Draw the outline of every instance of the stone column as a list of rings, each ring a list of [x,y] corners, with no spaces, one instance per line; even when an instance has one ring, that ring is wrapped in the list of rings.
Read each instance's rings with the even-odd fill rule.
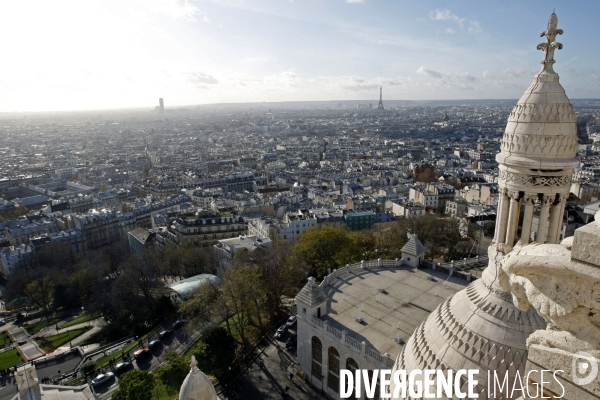
[[[507,189],[501,189],[500,194],[500,199],[499,203],[498,210],[496,233],[496,243],[505,243],[506,232],[506,228],[508,219],[508,213],[509,201]]]
[[[550,218],[547,243],[551,243],[555,244],[558,243],[560,229],[563,215],[564,211],[564,204],[567,196],[561,195],[558,200],[558,203],[552,205],[550,212]]]
[[[535,207],[534,203],[537,198],[537,194],[526,194],[524,199],[525,203],[524,215],[522,224],[521,243],[524,245],[529,243],[530,241],[532,223],[534,208]]]
[[[515,235],[518,225],[519,212],[520,208],[519,192],[510,192],[510,207],[508,215],[508,223],[505,244],[510,248],[512,248],[514,244]]]
[[[548,227],[549,209],[554,197],[553,195],[544,195],[541,204],[542,204],[540,212],[538,228],[536,241],[539,243],[545,243],[548,232]]]

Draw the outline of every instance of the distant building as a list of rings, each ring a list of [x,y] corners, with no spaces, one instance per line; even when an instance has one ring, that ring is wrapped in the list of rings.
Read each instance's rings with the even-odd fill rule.
[[[374,212],[368,211],[358,211],[348,210],[344,215],[344,222],[350,230],[354,230],[371,229],[375,222],[376,216]]]
[[[425,214],[426,210],[424,205],[418,202],[414,202],[398,203],[392,202],[392,211],[396,217],[401,217],[410,218],[415,217],[419,215]]]
[[[121,240],[121,231],[119,227],[119,220],[115,210],[91,210],[87,213],[83,214],[78,214],[71,216],[71,220],[74,227],[84,232],[87,242],[88,249],[95,249],[115,242]]]
[[[69,229],[63,231],[46,234],[39,237],[32,238],[30,242],[37,250],[46,244],[53,243],[65,243],[70,245],[74,255],[87,252],[87,242],[84,233],[78,229]]]
[[[57,169],[54,171],[57,178],[57,179],[62,180],[70,178],[78,175],[79,172],[77,168],[71,167],[67,167],[65,168],[61,168]]]
[[[240,236],[236,238],[218,240],[218,243],[213,246],[214,256],[214,263],[217,276],[223,279],[225,274],[225,270],[237,252],[241,250],[246,250],[249,252],[253,251],[261,247],[272,247],[272,241],[267,238],[258,238],[255,236]]]
[[[131,251],[139,254],[144,252],[148,248],[152,245],[154,238],[157,234],[147,229],[138,227],[128,232],[128,240]]]
[[[0,249],[0,265],[2,268],[1,274],[6,278],[7,278],[25,267],[34,265],[37,260],[35,247],[31,244],[22,244],[18,246],[12,246]]]
[[[169,229],[171,234],[170,239],[181,246],[191,243],[205,247],[216,244],[219,239],[233,238],[246,234],[246,224],[242,217],[230,215],[217,215],[205,212],[195,215],[183,215],[175,219]]]
[[[468,208],[468,204],[467,201],[459,197],[454,200],[446,202],[445,214],[447,214],[455,218],[461,218],[466,216]]]

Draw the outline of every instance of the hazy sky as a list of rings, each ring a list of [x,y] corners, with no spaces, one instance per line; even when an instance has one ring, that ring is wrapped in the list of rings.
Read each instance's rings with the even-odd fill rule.
[[[555,53],[555,67],[570,98],[600,98],[600,55],[597,30],[600,2],[595,0],[544,1],[528,0],[475,1],[359,0],[139,0],[96,0],[42,1],[5,1],[0,4],[0,34],[3,39],[0,69],[0,111],[32,111],[155,106],[163,96],[166,106],[227,102],[314,100],[378,99],[378,86],[383,85],[384,99],[444,99],[519,98],[539,68],[543,53],[534,47],[543,40],[539,37],[554,6],[565,34],[557,38],[565,47]]]

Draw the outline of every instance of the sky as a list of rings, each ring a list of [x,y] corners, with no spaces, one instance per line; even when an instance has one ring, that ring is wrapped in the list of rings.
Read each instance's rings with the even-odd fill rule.
[[[564,35],[557,37],[565,47],[555,53],[555,69],[569,98],[600,98],[600,53],[593,28],[598,24],[600,2],[595,0],[544,1],[538,0],[456,0],[452,1],[380,0],[90,0],[61,1],[5,1],[0,4],[0,35],[3,39],[0,67],[0,112],[105,109],[132,107],[155,107],[159,97],[164,97],[166,107],[217,103],[344,100],[377,100],[382,85],[385,100],[480,99],[518,99],[539,70],[543,52],[536,50],[536,45],[544,40],[539,36],[554,8]]]

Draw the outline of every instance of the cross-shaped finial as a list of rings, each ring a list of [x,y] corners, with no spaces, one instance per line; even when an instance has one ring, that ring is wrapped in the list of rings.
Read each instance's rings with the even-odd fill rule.
[[[544,59],[541,63],[544,65],[543,70],[548,71],[546,72],[554,73],[552,66],[555,62],[553,58],[555,48],[561,50],[563,46],[561,43],[555,41],[556,35],[563,35],[563,29],[557,29],[557,22],[558,22],[556,14],[553,12],[549,18],[548,23],[547,30],[540,33],[541,37],[546,37],[546,43],[538,44],[537,49],[544,51]]]
[[[190,365],[192,370],[196,368],[198,363],[197,363],[196,359],[194,355],[192,355],[191,358]]]

